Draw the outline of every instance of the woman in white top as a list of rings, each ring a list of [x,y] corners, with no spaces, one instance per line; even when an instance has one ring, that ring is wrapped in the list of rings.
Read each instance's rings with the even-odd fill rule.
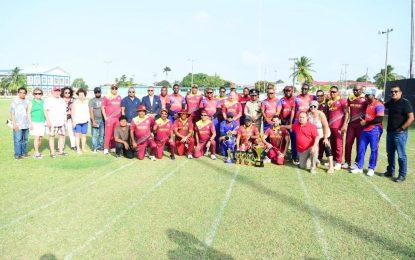
[[[329,160],[329,167],[327,172],[332,175],[334,171],[333,157],[330,144],[329,138],[331,134],[327,119],[323,111],[318,110],[318,105],[319,105],[317,101],[312,101],[309,107],[308,118],[310,122],[316,125],[320,140],[319,150],[320,149],[324,150],[326,156]]]
[[[89,108],[89,102],[86,97],[87,91],[81,87],[77,92],[78,97],[72,105],[72,122],[75,134],[76,144],[78,154],[82,153],[81,150],[81,143],[82,145],[82,151],[85,152],[86,150],[86,136],[88,127],[88,123],[90,119]]]

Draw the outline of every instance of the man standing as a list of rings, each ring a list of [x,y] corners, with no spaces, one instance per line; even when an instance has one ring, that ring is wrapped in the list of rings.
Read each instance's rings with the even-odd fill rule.
[[[293,122],[295,110],[295,99],[293,95],[293,89],[295,89],[291,86],[285,86],[283,91],[285,96],[281,98],[277,105],[277,110],[276,115],[278,115],[281,120],[281,124],[284,125],[291,125]],[[298,156],[296,148],[296,141],[294,132],[291,130],[289,130],[290,137],[291,143],[291,156],[294,162],[298,164]]]
[[[186,98],[186,108],[187,110],[190,114],[190,118],[194,124],[198,119],[199,117],[199,110],[200,102],[202,98],[202,94],[198,92],[198,86],[195,84],[193,84],[191,88],[191,92],[187,94]]]
[[[375,97],[376,89],[367,89],[365,92],[366,96],[367,106],[364,119],[361,118],[360,125],[364,127],[359,140],[358,151],[358,163],[356,168],[351,171],[353,173],[362,173],[364,164],[365,154],[368,144],[370,144],[371,151],[368,168],[367,176],[373,176],[376,167],[378,154],[378,148],[381,135],[383,131],[382,124],[384,113],[384,105],[379,101]]]
[[[139,105],[137,109],[138,113],[138,116],[134,118],[131,122],[130,129],[130,134],[132,142],[132,146],[137,149],[137,157],[139,160],[143,160],[145,156],[147,147],[151,149],[150,154],[154,153],[156,148],[156,144],[153,139],[151,134],[154,124],[154,116],[146,115],[146,109],[144,105]],[[150,160],[155,161],[156,159],[153,155],[149,155]]]
[[[136,117],[138,115],[137,110],[138,105],[140,104],[140,100],[135,95],[135,88],[131,87],[128,90],[128,96],[124,97],[121,102],[121,111],[122,115],[126,117],[128,122],[129,123],[130,123],[132,119]]]
[[[214,98],[214,92],[212,88],[208,87],[205,91],[206,93],[206,97],[203,97],[201,101],[200,100],[200,104],[199,108],[205,111],[209,117],[212,121],[215,127],[215,130],[218,134],[220,125],[218,116],[219,112],[219,102],[215,96]],[[219,146],[218,144],[218,140],[219,136],[217,134],[216,139],[217,146]]]
[[[348,124],[346,136],[345,153],[345,161],[342,166],[342,169],[355,168],[358,160],[357,153],[355,160],[355,164],[356,165],[352,166],[351,161],[351,157],[352,147],[356,139],[356,153],[358,150],[359,138],[362,132],[363,128],[360,124],[361,119],[364,118],[367,103],[361,86],[356,86],[353,90],[353,94],[349,96],[347,101],[349,109],[350,119]]]
[[[157,118],[162,108],[161,100],[160,100],[159,96],[154,95],[154,87],[150,86],[148,89],[148,95],[143,97],[142,99],[142,103],[145,107],[147,111],[147,115],[148,115],[154,118],[157,116]]]
[[[243,92],[241,96],[239,96],[239,100],[238,100],[242,107],[242,111],[241,124],[245,123],[244,122],[245,114],[244,114],[246,103],[251,100],[250,93],[250,89],[248,87],[244,87]]]
[[[294,120],[297,120],[298,118],[299,113],[303,112],[307,112],[309,110],[310,102],[316,99],[314,95],[309,94],[310,86],[308,83],[303,83],[301,90],[301,94],[297,95],[297,96],[295,99],[295,111]]]
[[[169,111],[169,120],[172,122],[178,118],[178,112],[182,110],[184,108],[185,104],[185,100],[179,93],[179,86],[180,85],[176,84],[174,85],[173,86],[173,93],[168,96],[169,97],[169,101],[167,106]]]
[[[169,104],[169,99],[168,90],[166,86],[163,86],[161,89],[161,91],[159,97],[162,105],[162,109],[167,109],[167,105]]]
[[[105,123],[103,117],[102,111],[102,107],[101,88],[99,87],[94,88],[94,95],[96,96],[89,101],[89,108],[91,120],[91,134],[92,148],[94,152],[104,149],[104,133]]]
[[[339,95],[337,86],[332,86],[330,89],[330,100],[328,100],[328,116],[329,126],[331,133],[330,138],[330,142],[333,154],[333,158],[335,162],[334,170],[340,170],[343,156],[343,137],[346,132],[347,128],[347,124],[349,116],[349,112],[347,104],[347,100]]]
[[[390,177],[394,177],[395,165],[395,152],[398,152],[399,175],[395,180],[395,182],[402,182],[406,179],[407,169],[407,165],[406,144],[408,137],[408,129],[414,120],[413,108],[408,100],[402,97],[402,89],[398,86],[393,86],[391,89],[391,99],[384,105],[388,110],[387,142],[388,167],[385,176]]]
[[[250,92],[250,100],[246,102],[245,108],[244,109],[244,113],[245,117],[249,117],[252,119],[253,123],[257,128],[257,129],[261,129],[262,114],[261,113],[261,102],[258,100],[259,94],[258,90],[252,89],[248,92]]]
[[[118,126],[119,122],[119,118],[121,115],[121,97],[118,93],[118,86],[115,84],[113,84],[109,94],[103,98],[102,103],[102,112],[105,123],[104,151],[104,154],[108,154],[110,148],[115,148],[114,135],[114,129]]]
[[[48,129],[49,137],[50,155],[52,158],[56,158],[54,140],[56,135],[60,136],[59,137],[58,145],[59,155],[65,156],[68,154],[64,152],[65,140],[65,124],[67,119],[66,108],[66,104],[63,98],[60,97],[61,92],[59,87],[53,87],[52,96],[48,97],[45,101],[44,106],[46,120],[46,124]]]
[[[161,117],[156,120],[153,128],[154,132],[155,142],[157,146],[156,148],[155,157],[158,159],[162,159],[164,148],[167,143],[169,145],[170,153],[170,158],[171,160],[175,160],[174,151],[175,147],[174,140],[173,128],[173,124],[168,118],[168,113],[167,109],[162,109],[161,112],[160,116]]]
[[[268,88],[267,93],[267,98],[262,102],[261,106],[261,110],[263,118],[264,126],[264,133],[268,128],[272,127],[273,122],[272,121],[273,116],[276,115],[277,111],[278,99],[275,95],[275,90],[272,88]]]
[[[27,91],[23,86],[18,89],[18,95],[13,101],[11,105],[10,110],[11,119],[13,127],[14,152],[14,158],[17,160],[22,159],[27,156],[27,147],[29,131],[29,113],[30,115],[29,106],[29,101],[26,97]]]
[[[187,156],[189,159],[193,159],[194,143],[194,139],[193,135],[194,131],[194,127],[192,121],[188,119],[189,114],[187,110],[183,109],[178,112],[179,118],[174,121],[174,125],[175,143],[175,147],[177,148],[177,152],[179,156],[184,155],[186,148],[187,152]]]
[[[306,112],[300,112],[298,116],[298,121],[292,125],[292,129],[295,133],[296,137],[297,150],[299,155],[299,167],[303,169],[309,169],[311,173],[316,173],[316,163],[317,159],[319,142],[319,138],[316,126],[308,121]]]
[[[227,117],[225,116],[229,113],[232,113],[234,116],[234,118],[233,118],[236,123],[240,124],[240,119],[242,115],[242,107],[240,103],[238,102],[238,98],[236,92],[232,92],[229,94],[229,98],[222,104],[222,115],[225,121]]]

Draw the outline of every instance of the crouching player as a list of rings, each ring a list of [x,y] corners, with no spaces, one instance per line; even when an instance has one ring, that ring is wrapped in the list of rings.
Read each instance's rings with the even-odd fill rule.
[[[139,115],[131,121],[130,132],[133,148],[137,148],[137,157],[139,160],[143,160],[145,156],[147,147],[153,151],[156,149],[156,145],[151,134],[151,131],[154,125],[154,118],[150,116],[146,115],[146,109],[144,105],[139,105],[137,109]],[[152,161],[156,160],[154,156],[148,156]]]
[[[271,162],[278,165],[282,165],[284,164],[286,152],[288,147],[287,145],[289,141],[289,132],[285,127],[280,125],[281,121],[278,115],[274,115],[272,119],[273,127],[267,129],[262,137],[262,142],[266,145],[267,151],[268,149],[267,155]]]
[[[130,129],[128,125],[127,124],[128,122],[126,117],[125,116],[121,116],[119,120],[119,126],[115,129],[114,133],[114,137],[116,150],[116,157],[121,157],[121,155],[125,155],[123,156],[131,160],[134,156],[134,152],[130,144]]]
[[[258,144],[259,132],[256,126],[252,124],[252,120],[250,117],[246,117],[245,120],[244,125],[240,126],[237,131],[236,147],[237,151],[246,151],[250,150],[253,146]]]
[[[187,110],[183,109],[178,112],[179,118],[174,121],[174,127],[173,129],[175,137],[175,146],[177,149],[177,154],[180,156],[184,155],[186,149],[187,151],[187,156],[189,159],[193,159],[194,143],[194,137],[193,139],[194,128],[193,123],[188,118],[189,114]]]
[[[174,141],[173,128],[173,124],[168,118],[168,109],[162,109],[160,113],[160,118],[156,120],[153,128],[154,132],[156,147],[154,155],[157,159],[162,159],[164,149],[166,144],[168,143],[170,152],[170,159],[175,160],[174,151],[175,146]]]
[[[236,145],[236,138],[237,130],[239,126],[238,123],[233,120],[234,115],[232,114],[234,113],[227,113],[227,118],[226,120],[221,122],[220,127],[220,135],[219,139],[220,143],[220,147],[221,153],[227,163],[232,163],[232,161],[234,157]],[[230,153],[232,154],[228,154],[228,151],[232,152]]]
[[[210,156],[212,160],[216,160],[216,145],[215,138],[216,134],[215,127],[212,121],[210,120],[206,111],[201,111],[201,119],[196,124],[196,145],[194,155],[195,159],[201,157],[206,151],[208,148],[210,151]]]

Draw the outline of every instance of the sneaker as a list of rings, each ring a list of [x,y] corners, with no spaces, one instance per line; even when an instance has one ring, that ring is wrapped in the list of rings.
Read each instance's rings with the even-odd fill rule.
[[[334,169],[337,170],[341,170],[341,164],[339,163],[335,163]]]
[[[24,158],[21,156],[15,156],[15,160],[20,160]]]
[[[346,162],[342,164],[341,167],[343,169],[349,169],[349,164]]]
[[[231,159],[225,159],[225,163],[232,164],[233,162],[233,160]]]
[[[299,159],[293,159],[293,164],[295,165],[299,165]]]
[[[117,149],[113,148],[109,150],[113,153],[117,152],[116,151],[116,150]]]
[[[367,173],[365,174],[368,176],[373,176],[374,174],[374,170],[372,169],[368,169]]]
[[[384,173],[385,178],[386,177],[393,177],[394,175],[395,174],[387,171]]]
[[[65,152],[61,152],[63,153],[58,153],[58,155],[63,156],[67,156],[69,154]]]
[[[149,156],[149,159],[152,161],[156,161],[156,160],[155,156]]]
[[[356,169],[351,170],[350,172],[354,174],[359,174],[363,173],[363,169],[356,168]]]
[[[310,173],[312,174],[316,174],[316,172],[317,172],[315,167],[314,167],[310,169]]]
[[[72,147],[70,148],[74,151],[77,151],[77,147]]]
[[[108,149],[104,149],[103,154],[106,155],[109,153]]]
[[[173,154],[171,154],[170,157],[171,160],[175,160],[175,155]]]
[[[354,164],[350,166],[351,171],[352,170],[358,168],[358,166],[355,162]]]
[[[216,160],[217,159],[216,155],[213,154],[209,157],[213,160]]]
[[[56,158],[56,154],[50,154],[50,156],[53,160],[54,159]]]
[[[189,159],[193,159],[193,157],[190,153],[187,157]]]
[[[95,149],[94,148],[93,153],[97,153],[97,149]]]
[[[263,163],[271,163],[271,159],[270,159],[267,157],[265,157],[263,161],[265,162]]]
[[[34,154],[33,157],[33,158],[37,159],[41,159],[44,157],[39,153],[38,154]]]

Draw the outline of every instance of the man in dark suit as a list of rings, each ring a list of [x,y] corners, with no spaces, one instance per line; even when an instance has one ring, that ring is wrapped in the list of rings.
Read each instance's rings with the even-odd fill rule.
[[[148,90],[148,95],[143,97],[142,100],[142,104],[144,104],[146,108],[148,114],[153,117],[158,117],[159,114],[162,108],[162,104],[160,99],[159,96],[154,95],[154,89],[153,87],[149,87]]]

